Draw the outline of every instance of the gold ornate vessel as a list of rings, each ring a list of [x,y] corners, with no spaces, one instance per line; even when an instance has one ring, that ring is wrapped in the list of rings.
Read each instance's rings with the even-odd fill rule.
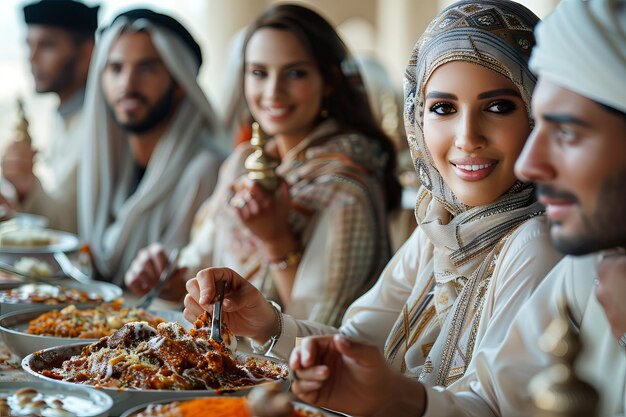
[[[16,124],[14,129],[15,131],[16,140],[26,142],[29,146],[33,142],[29,133],[29,123],[26,117],[24,109],[24,103],[22,99],[18,97],[17,102],[18,121]]]
[[[533,405],[533,417],[590,417],[597,416],[597,407],[599,400],[599,395],[595,388],[578,377],[574,368],[574,364],[582,345],[579,337],[567,318],[571,317],[567,303],[562,300],[559,304],[560,315],[551,322],[539,340],[540,348],[551,356],[553,364],[535,376],[528,386]]]
[[[267,139],[257,122],[252,122],[252,136],[250,142],[255,149],[253,153],[246,158],[244,165],[248,172],[248,178],[259,183],[264,189],[270,192],[274,192],[279,187],[279,178],[275,171],[279,164],[276,159],[267,154],[264,148],[267,142]]]

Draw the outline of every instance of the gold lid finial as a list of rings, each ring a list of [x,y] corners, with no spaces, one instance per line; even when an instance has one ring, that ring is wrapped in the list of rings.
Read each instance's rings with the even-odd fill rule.
[[[570,324],[568,317],[571,317],[567,303],[563,299],[559,303],[559,311],[560,315],[551,322],[539,340],[539,346],[545,352],[551,355],[553,364],[535,376],[528,385],[534,408],[533,417],[592,417],[597,415],[598,393],[594,387],[579,378],[576,374],[574,363],[581,349],[581,340]]]
[[[278,188],[279,184],[279,178],[274,170],[280,165],[278,161],[267,154],[264,149],[267,139],[261,129],[257,122],[252,122],[252,136],[250,142],[255,149],[253,153],[246,158],[244,165],[248,172],[248,178],[259,183],[266,190],[272,192]]]
[[[22,99],[18,97],[17,102],[18,121],[15,126],[16,140],[26,142],[29,146],[33,142],[29,133],[29,123],[26,117],[24,109],[24,103]]]

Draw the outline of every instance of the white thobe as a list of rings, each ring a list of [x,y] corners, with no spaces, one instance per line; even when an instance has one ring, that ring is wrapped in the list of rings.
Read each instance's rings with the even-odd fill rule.
[[[436,388],[427,389],[427,409],[424,417],[467,416],[500,416],[513,417],[530,415],[527,387],[531,379],[550,364],[550,357],[539,348],[537,341],[548,325],[558,314],[557,305],[559,299],[564,298],[570,307],[573,321],[579,326],[583,349],[576,363],[576,367],[580,377],[595,386],[600,394],[600,407],[598,415],[602,417],[622,415],[626,412],[626,351],[612,335],[608,322],[594,294],[593,281],[597,275],[594,255],[583,257],[565,257],[553,270],[517,315],[505,339],[498,345],[478,350],[464,378],[449,386],[447,390]]]

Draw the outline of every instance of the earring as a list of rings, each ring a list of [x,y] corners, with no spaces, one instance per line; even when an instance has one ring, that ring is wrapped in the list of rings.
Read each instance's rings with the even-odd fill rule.
[[[329,113],[326,109],[322,109],[320,112],[320,117],[323,119],[325,119],[329,117]]]

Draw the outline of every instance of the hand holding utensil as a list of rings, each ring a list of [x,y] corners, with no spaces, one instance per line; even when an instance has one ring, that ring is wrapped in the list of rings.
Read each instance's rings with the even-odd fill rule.
[[[168,263],[165,268],[160,275],[159,280],[155,287],[141,298],[136,307],[138,308],[147,309],[151,304],[154,299],[161,291],[166,282],[173,276],[178,269],[178,261],[180,253],[180,250],[177,248],[171,251],[168,259]]]

